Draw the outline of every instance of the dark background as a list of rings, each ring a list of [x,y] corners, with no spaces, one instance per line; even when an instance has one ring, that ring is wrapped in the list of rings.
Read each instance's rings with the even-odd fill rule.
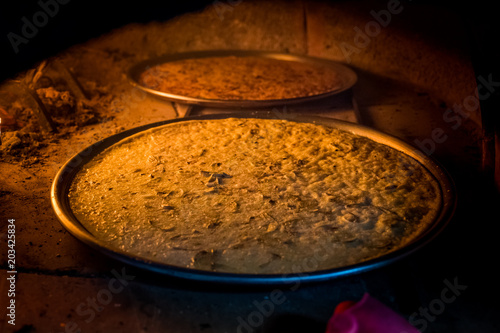
[[[18,53],[16,54],[7,36],[11,32],[22,36],[21,30],[24,24],[21,17],[25,17],[32,23],[34,13],[42,10],[37,0],[21,1],[8,0],[0,3],[0,51],[2,62],[0,80],[7,78],[22,70],[30,68],[39,61],[56,54],[69,47],[86,41],[104,34],[112,30],[133,22],[144,23],[156,20],[164,21],[187,12],[199,10],[215,1],[154,1],[146,0],[129,2],[123,1],[71,0],[66,4],[60,5],[57,14],[48,19],[48,23],[38,29],[38,33],[25,44],[20,44]],[[40,0],[44,3],[53,3],[57,0]]]
[[[47,24],[39,29],[38,33],[25,44],[19,45],[19,53],[15,53],[7,36],[11,32],[22,36],[21,31],[23,24],[21,18],[25,17],[32,23],[34,13],[42,10],[38,2],[49,3],[54,2],[58,0],[30,0],[20,1],[8,0],[0,3],[0,51],[2,62],[0,80],[7,78],[24,69],[32,67],[35,63],[59,52],[73,45],[81,43],[132,22],[149,22],[155,20],[164,21],[187,12],[199,10],[218,1],[222,3],[230,3],[237,0],[159,1],[146,0],[129,2],[112,0],[105,1],[89,0],[64,0],[67,4],[59,4],[58,13],[49,19]],[[474,66],[478,73],[485,73],[498,72],[500,25],[499,15],[494,2],[482,1],[455,2],[447,1],[426,1],[429,5],[444,6],[451,11],[459,11],[471,33],[470,38],[471,48],[474,52],[473,57]],[[417,4],[423,2],[416,0],[400,0],[407,5]],[[425,18],[421,23],[425,26]],[[445,22],[447,17],[442,17]]]

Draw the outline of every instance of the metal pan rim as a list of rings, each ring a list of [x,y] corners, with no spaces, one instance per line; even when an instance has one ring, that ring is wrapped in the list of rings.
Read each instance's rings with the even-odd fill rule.
[[[262,108],[311,102],[333,96],[341,93],[351,88],[357,81],[357,74],[345,64],[332,60],[301,55],[268,51],[248,50],[211,50],[207,51],[198,51],[181,53],[169,54],[146,60],[133,65],[128,71],[127,76],[130,84],[144,92],[153,96],[169,101],[183,104],[217,108],[226,108],[249,109]],[[253,100],[227,100],[198,98],[172,94],[149,88],[143,85],[139,81],[139,76],[143,71],[152,66],[167,62],[189,59],[210,57],[233,56],[254,56],[306,63],[319,64],[327,65],[338,71],[342,81],[342,86],[337,89],[321,94],[310,96],[285,99]]]

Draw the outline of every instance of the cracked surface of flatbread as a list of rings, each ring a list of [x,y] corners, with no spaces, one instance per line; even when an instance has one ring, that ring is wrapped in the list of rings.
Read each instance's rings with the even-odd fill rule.
[[[230,118],[218,120],[191,120],[153,128],[124,140],[100,153],[77,174],[70,192],[70,202],[76,216],[91,233],[115,247],[136,255],[171,265],[220,272],[262,274],[283,274],[347,266],[383,255],[403,246],[412,240],[433,221],[440,207],[440,189],[432,175],[416,161],[401,152],[363,137],[325,126],[281,120],[245,119]]]
[[[140,82],[149,88],[174,95],[215,100],[271,100],[307,97],[332,92],[342,86],[341,78],[335,70],[329,66],[311,63],[306,63],[254,56],[225,56],[188,59],[173,61],[150,67],[141,74]]]

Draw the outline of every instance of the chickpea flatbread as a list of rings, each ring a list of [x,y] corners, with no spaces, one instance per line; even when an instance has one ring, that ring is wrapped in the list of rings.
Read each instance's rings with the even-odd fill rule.
[[[261,274],[283,274],[335,268],[358,263],[387,254],[408,244],[432,223],[438,214],[441,201],[440,187],[433,175],[417,161],[399,151],[364,137],[326,126],[282,120],[229,118],[216,120],[190,120],[156,127],[127,138],[101,152],[77,173],[70,188],[69,201],[75,216],[93,235],[114,247],[135,255],[170,265],[219,272]]]

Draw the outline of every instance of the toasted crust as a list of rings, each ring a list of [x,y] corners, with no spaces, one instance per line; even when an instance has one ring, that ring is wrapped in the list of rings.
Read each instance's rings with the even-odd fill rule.
[[[380,256],[400,248],[418,236],[435,218],[440,205],[440,190],[433,176],[415,160],[396,150],[365,138],[324,126],[280,120],[246,119],[223,119],[180,122],[149,130],[119,143],[101,153],[77,174],[70,192],[70,203],[76,216],[96,237],[130,253],[171,265],[222,272],[282,274],[346,266]],[[307,262],[314,257],[314,265]]]
[[[336,90],[342,85],[338,74],[335,70],[327,66],[309,63],[302,63],[255,56],[240,57],[234,56],[220,57],[196,58],[169,62],[151,67],[142,73],[139,80],[146,87],[174,95],[215,100],[273,100],[299,98],[323,94]]]

